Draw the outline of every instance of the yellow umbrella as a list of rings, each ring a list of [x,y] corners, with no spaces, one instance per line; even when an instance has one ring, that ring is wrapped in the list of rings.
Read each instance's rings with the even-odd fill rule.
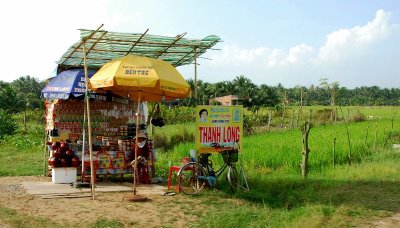
[[[131,100],[136,100],[140,96],[143,101],[161,101],[162,99],[169,100],[188,97],[190,93],[190,86],[178,71],[170,64],[162,60],[139,56],[132,55],[128,55],[123,57],[115,59],[105,64],[90,80],[91,88],[95,91],[100,88],[105,90],[109,90],[121,96],[129,96]]]
[[[90,79],[90,86],[94,91],[99,90],[108,90],[121,96],[128,97],[132,100],[137,100],[139,105],[141,101],[161,101],[162,99],[169,100],[180,98],[187,98],[190,94],[190,86],[178,71],[172,65],[165,61],[146,57],[132,55],[128,55],[123,57],[115,59],[107,63],[95,74]],[[133,190],[135,196],[136,194],[137,162],[135,162],[134,169],[134,177]],[[136,132],[136,136],[138,135],[139,126],[139,122],[138,118],[140,110],[138,105],[137,113]],[[135,161],[137,161],[138,137],[136,137],[135,149]]]

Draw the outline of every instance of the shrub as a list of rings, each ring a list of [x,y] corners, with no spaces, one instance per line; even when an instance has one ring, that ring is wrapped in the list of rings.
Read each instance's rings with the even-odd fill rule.
[[[316,113],[316,119],[317,123],[322,124],[326,124],[332,122],[334,120],[335,116],[336,113],[331,109],[325,109],[321,110],[317,110]]]
[[[165,134],[156,134],[152,137],[154,137],[155,147],[158,148],[162,149],[167,150],[169,145],[169,141],[167,135]]]
[[[17,128],[17,123],[10,117],[12,116],[8,114],[2,109],[0,109],[0,139],[1,139],[6,135],[10,135],[14,134]]]
[[[168,124],[174,124],[181,123],[190,122],[194,121],[195,117],[194,109],[195,108],[182,106],[178,107],[168,108],[162,105],[161,110],[161,116],[166,120]]]
[[[384,133],[384,142],[387,143],[392,144],[397,143],[395,144],[400,143],[400,131],[389,131]]]
[[[366,120],[366,116],[362,113],[360,111],[356,111],[358,112],[352,116],[351,119],[353,122],[361,122]]]

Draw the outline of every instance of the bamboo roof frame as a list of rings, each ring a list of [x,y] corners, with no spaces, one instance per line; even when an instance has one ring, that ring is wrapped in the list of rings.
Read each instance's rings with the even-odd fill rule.
[[[193,63],[197,64],[195,59],[198,58],[208,50],[219,50],[212,47],[221,41],[220,37],[213,35],[208,36],[202,39],[185,39],[186,32],[173,37],[154,35],[148,34],[149,29],[141,33],[123,33],[100,30],[101,26],[97,30],[79,29],[81,40],[70,46],[58,61],[58,72],[74,67],[83,67],[85,58],[87,67],[96,69],[100,68],[106,63],[116,58],[125,56],[129,54],[144,56],[164,60],[176,67]],[[84,55],[83,46],[85,42],[86,49],[85,56]]]

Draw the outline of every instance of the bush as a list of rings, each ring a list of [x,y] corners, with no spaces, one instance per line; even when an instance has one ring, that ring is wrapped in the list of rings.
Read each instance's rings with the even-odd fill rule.
[[[161,109],[161,115],[166,121],[169,125],[180,123],[193,122],[195,118],[194,108],[190,107],[185,107],[185,106],[169,108],[162,106]]]
[[[387,143],[392,144],[396,144],[400,143],[400,131],[389,131],[384,133],[384,142]]]
[[[327,124],[332,122],[335,118],[336,113],[331,109],[324,109],[322,110],[317,110],[316,113],[316,119],[317,123],[322,124]]]
[[[17,128],[17,123],[12,119],[11,115],[7,114],[3,109],[0,109],[0,139],[1,139],[6,135],[10,135],[14,134]]]
[[[360,111],[356,111],[358,112],[352,116],[351,119],[353,122],[361,122],[366,120],[366,116],[362,113]]]

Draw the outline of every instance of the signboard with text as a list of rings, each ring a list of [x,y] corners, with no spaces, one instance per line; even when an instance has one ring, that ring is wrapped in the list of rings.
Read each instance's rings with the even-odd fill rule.
[[[233,149],[243,149],[243,110],[242,106],[197,106],[196,111],[196,150],[201,153],[210,152],[210,153]]]

